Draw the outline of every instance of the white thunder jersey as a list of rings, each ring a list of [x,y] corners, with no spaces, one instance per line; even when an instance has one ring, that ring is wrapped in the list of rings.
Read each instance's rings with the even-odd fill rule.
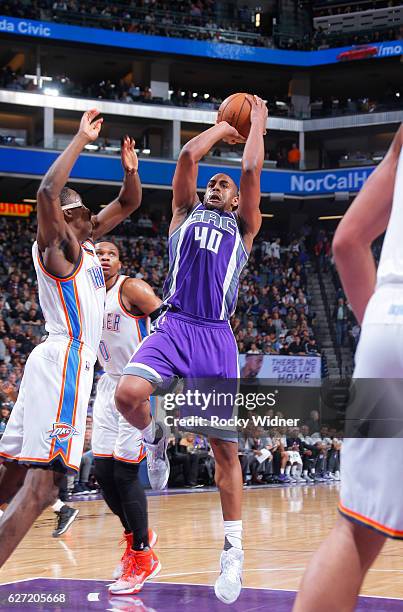
[[[138,345],[149,333],[150,322],[148,315],[141,315],[137,316],[130,313],[123,304],[121,294],[123,285],[128,277],[121,274],[113,287],[107,291],[104,314],[102,336],[98,352],[98,358],[105,372],[109,375],[115,377],[121,377],[124,368]]]
[[[113,457],[117,460],[129,463],[138,463],[144,458],[145,454],[141,433],[137,429],[130,425],[116,409],[114,398],[116,387],[120,377],[131,356],[144,337],[149,334],[149,317],[145,315],[136,316],[127,311],[123,303],[121,294],[123,285],[128,277],[120,274],[115,285],[107,291],[104,315],[102,337],[98,352],[98,359],[106,373],[99,379],[93,410],[92,450],[95,457]]]
[[[33,245],[32,252],[38,283],[39,300],[46,324],[46,330],[49,335],[49,339],[61,339],[72,340],[89,349],[95,360],[101,338],[103,316],[106,290],[102,268],[91,241],[85,241],[81,246],[81,255],[75,270],[67,277],[56,277],[46,271],[36,241]]]
[[[93,380],[93,369],[101,336],[106,288],[103,272],[91,241],[82,242],[78,263],[72,273],[65,277],[57,277],[46,271],[36,241],[31,249],[38,282],[39,300],[45,320],[48,339],[35,347],[27,360],[17,400],[0,443],[0,459],[17,460],[21,463],[54,467],[58,469],[78,471],[83,451],[88,406]]]
[[[339,509],[344,516],[392,538],[403,539],[403,488],[395,484],[401,481],[401,467],[403,463],[403,440],[400,433],[402,421],[396,420],[396,408],[401,409],[401,382],[403,378],[403,243],[402,238],[403,216],[403,148],[400,153],[394,189],[393,205],[378,267],[376,290],[366,308],[361,334],[355,357],[356,364],[353,379],[376,379],[372,386],[361,385],[360,390],[368,388],[368,397],[361,391],[358,404],[359,413],[355,413],[354,418],[364,420],[370,414],[378,415],[381,406],[384,421],[394,423],[396,434],[394,438],[391,425],[391,437],[346,438],[343,444],[341,459],[341,493]],[[393,395],[389,407],[388,392]],[[388,378],[388,384],[381,381]]]

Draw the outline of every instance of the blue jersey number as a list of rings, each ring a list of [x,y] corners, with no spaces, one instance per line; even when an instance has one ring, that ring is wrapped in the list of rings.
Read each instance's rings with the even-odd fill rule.
[[[195,240],[200,242],[200,248],[204,248],[217,254],[219,249],[223,234],[217,230],[206,227],[195,226]]]
[[[103,359],[104,359],[105,362],[108,362],[111,358],[111,357],[106,344],[102,339],[100,342],[99,349]]]

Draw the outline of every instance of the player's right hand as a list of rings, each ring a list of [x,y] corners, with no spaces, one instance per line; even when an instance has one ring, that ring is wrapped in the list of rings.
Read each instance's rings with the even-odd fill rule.
[[[224,135],[221,139],[228,144],[232,145],[246,142],[246,140],[235,128],[225,121],[221,121],[218,125],[224,129]]]
[[[84,113],[81,119],[79,130],[79,134],[83,135],[89,142],[93,142],[98,138],[101,128],[103,122],[103,118],[99,117],[100,111],[96,109],[91,109]]]

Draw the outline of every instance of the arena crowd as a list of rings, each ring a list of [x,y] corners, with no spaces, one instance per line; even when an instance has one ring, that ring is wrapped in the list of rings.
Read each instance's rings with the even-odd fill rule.
[[[315,356],[321,354],[315,336],[315,314],[312,310],[307,285],[307,264],[316,254],[308,253],[307,230],[289,240],[265,237],[256,242],[247,265],[242,274],[238,305],[231,322],[240,353],[267,355]],[[31,255],[31,248],[35,235],[35,225],[32,221],[0,218],[0,271],[2,282],[0,293],[0,436],[3,431],[16,399],[26,360],[32,350],[46,335],[38,300],[36,281]],[[295,430],[246,431],[241,440],[240,457],[245,483],[281,482],[286,483],[331,480],[337,478],[338,466],[337,458],[339,439],[334,432],[321,428],[318,420],[312,419],[303,429]],[[163,216],[156,220],[145,213],[139,213],[135,221],[129,220],[119,227],[117,233],[113,238],[120,248],[124,273],[148,281],[160,296],[168,265],[166,238],[169,220]],[[214,461],[207,439],[176,430],[171,440],[169,452],[173,469],[170,483],[190,486],[213,483]],[[80,494],[93,490],[94,486],[90,486],[93,460],[90,443],[92,421],[90,408],[87,424],[86,446],[80,473],[74,482],[74,492]],[[258,461],[263,447],[269,452],[264,461]],[[319,232],[315,248],[323,238]],[[103,373],[98,370],[96,380]],[[309,245],[314,242],[311,235]]]

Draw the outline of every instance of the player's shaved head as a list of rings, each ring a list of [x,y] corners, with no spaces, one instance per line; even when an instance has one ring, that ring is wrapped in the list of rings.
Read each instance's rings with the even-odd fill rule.
[[[75,203],[81,203],[82,205],[82,200],[80,195],[74,190],[70,188],[65,186],[66,187],[63,187],[60,193],[60,201],[62,206]]]

